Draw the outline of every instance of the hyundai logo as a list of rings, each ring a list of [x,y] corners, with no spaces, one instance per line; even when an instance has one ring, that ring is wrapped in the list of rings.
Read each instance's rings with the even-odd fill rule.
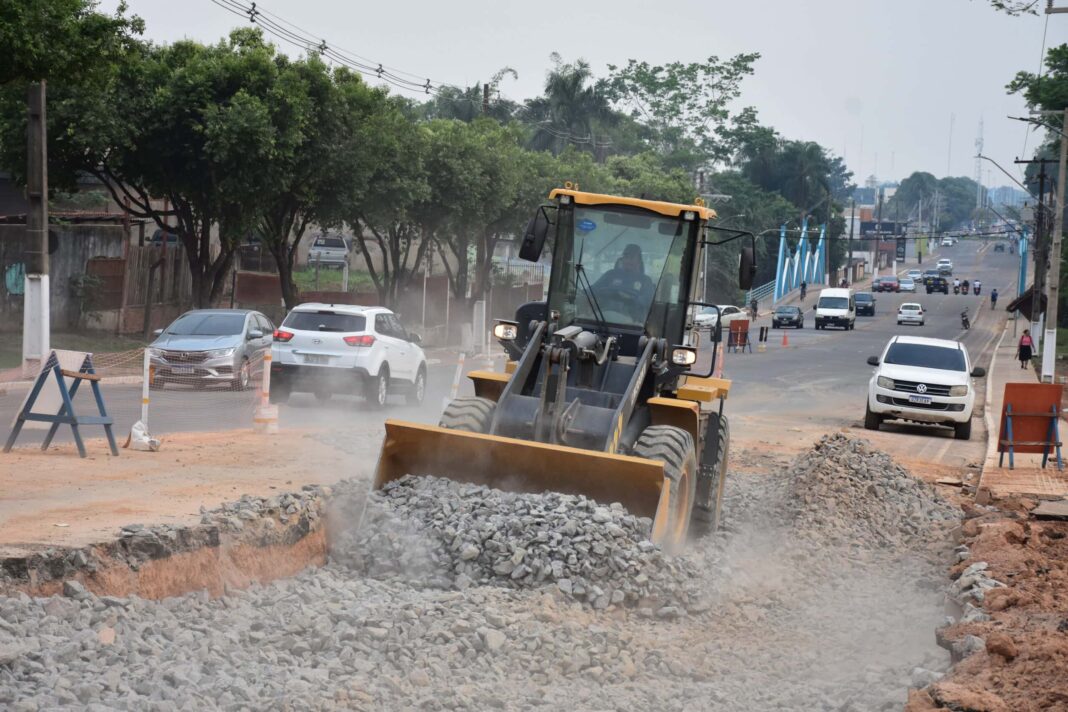
[[[917,393],[918,393],[922,394],[927,392],[928,388],[926,385],[921,383],[917,385],[916,389]]]

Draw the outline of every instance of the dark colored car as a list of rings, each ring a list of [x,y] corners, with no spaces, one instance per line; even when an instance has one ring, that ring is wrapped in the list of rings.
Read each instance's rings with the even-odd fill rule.
[[[872,288],[872,292],[900,292],[900,284],[898,278],[895,276],[882,276],[873,281]]]
[[[772,328],[779,328],[788,326],[796,328],[804,328],[804,319],[802,310],[796,306],[781,306],[776,308],[772,316]]]
[[[938,269],[929,269],[924,272],[923,283],[925,286],[930,283],[931,280],[936,279],[940,277]]]
[[[1004,252],[1006,251],[1005,244],[1003,243],[998,243],[994,245],[994,252]]]
[[[864,315],[871,316],[875,316],[875,305],[876,301],[872,293],[868,292],[859,292],[855,294],[855,300],[856,314],[859,316]]]
[[[928,295],[934,292],[941,292],[948,295],[949,291],[949,285],[948,280],[941,276],[937,276],[929,279],[926,282],[926,291]]]

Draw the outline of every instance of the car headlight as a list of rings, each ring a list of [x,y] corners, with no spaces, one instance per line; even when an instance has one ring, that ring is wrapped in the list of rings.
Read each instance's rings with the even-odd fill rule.
[[[887,377],[879,376],[877,380],[877,385],[882,388],[893,390],[895,386],[893,379]]]
[[[968,393],[968,385],[958,385],[950,387],[948,395],[951,397],[965,397]]]
[[[148,350],[150,357],[155,358],[162,358],[164,354],[162,349],[154,348],[149,348]]]
[[[232,347],[230,348],[220,349],[207,351],[207,356],[212,358],[216,358],[229,356],[233,354],[236,348]]]

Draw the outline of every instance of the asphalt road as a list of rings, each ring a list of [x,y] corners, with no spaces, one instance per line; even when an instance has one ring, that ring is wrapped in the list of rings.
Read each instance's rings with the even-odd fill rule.
[[[880,355],[891,336],[905,334],[959,340],[966,346],[974,363],[986,365],[992,344],[1006,318],[1003,306],[1015,296],[1019,256],[993,252],[992,245],[961,242],[926,258],[923,266],[913,260],[901,269],[928,268],[942,255],[953,260],[955,277],[982,280],[982,295],[926,294],[922,287],[916,294],[877,293],[875,317],[857,317],[855,330],[815,330],[813,310],[819,291],[812,288],[805,302],[805,328],[786,330],[789,346],[782,346],[783,330],[772,330],[764,352],[730,353],[725,356],[724,375],[733,381],[727,411],[748,423],[778,426],[780,435],[797,425],[826,432],[861,425],[868,383],[873,370],[866,358]],[[972,443],[952,441],[952,430],[891,422],[883,424],[883,431],[900,434],[892,449],[935,462],[965,464],[980,456],[984,432],[979,419],[973,423]],[[925,326],[896,325],[897,306],[906,301],[920,302],[927,313]],[[961,327],[960,312],[968,306],[973,328],[965,332]],[[990,311],[989,292],[996,287],[1000,296],[997,314]],[[983,379],[975,379],[981,395],[984,389]],[[757,325],[771,325],[765,317]],[[731,435],[744,435],[734,427]]]
[[[941,250],[955,262],[955,275],[983,280],[983,295],[878,294],[875,317],[858,317],[855,331],[815,330],[812,311],[819,291],[812,289],[805,304],[806,329],[788,331],[789,347],[781,346],[782,330],[774,330],[764,352],[726,354],[725,375],[733,381],[728,412],[771,427],[804,424],[828,431],[855,424],[860,420],[871,369],[865,362],[868,356],[878,354],[893,334],[904,333],[963,340],[975,361],[990,345],[1004,313],[995,318],[990,312],[988,291],[996,286],[1005,297],[1014,295],[1018,257],[966,242]],[[359,398],[339,395],[322,404],[309,394],[296,394],[280,409],[280,428],[313,426],[378,427],[384,417],[396,417],[435,424],[451,388],[456,365],[442,363],[429,366],[427,397],[422,407],[409,407],[397,396],[385,411],[374,410]],[[150,428],[153,435],[179,431],[223,430],[250,426],[257,399],[256,391],[235,393],[219,389],[199,391],[169,387],[152,393]],[[104,383],[105,402],[116,423],[116,437],[122,442],[140,414],[140,386]],[[914,300],[924,305],[928,317],[926,326],[897,326],[893,317],[899,303]],[[931,448],[929,438],[948,438],[951,431],[886,423],[885,429],[928,439],[907,447]],[[26,392],[14,388],[0,396],[0,423],[10,424]],[[973,327],[968,333],[961,330],[959,312],[967,305],[972,315]],[[42,431],[26,431],[19,437],[19,445],[40,443]],[[75,401],[80,413],[90,413],[92,401],[85,392]],[[56,441],[70,442],[69,428],[62,428]],[[89,426],[85,433],[89,438],[101,435],[100,428]],[[466,377],[460,383],[460,394],[472,392]],[[947,452],[940,444],[931,457],[944,457]],[[927,257],[927,264],[933,264],[937,255]],[[972,439],[981,440],[980,430]]]

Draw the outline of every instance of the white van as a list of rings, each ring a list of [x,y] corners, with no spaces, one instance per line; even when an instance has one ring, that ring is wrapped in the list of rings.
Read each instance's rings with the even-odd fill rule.
[[[853,290],[845,288],[829,288],[821,291],[816,306],[815,329],[822,329],[828,326],[838,326],[850,331],[855,328],[856,308]]]

